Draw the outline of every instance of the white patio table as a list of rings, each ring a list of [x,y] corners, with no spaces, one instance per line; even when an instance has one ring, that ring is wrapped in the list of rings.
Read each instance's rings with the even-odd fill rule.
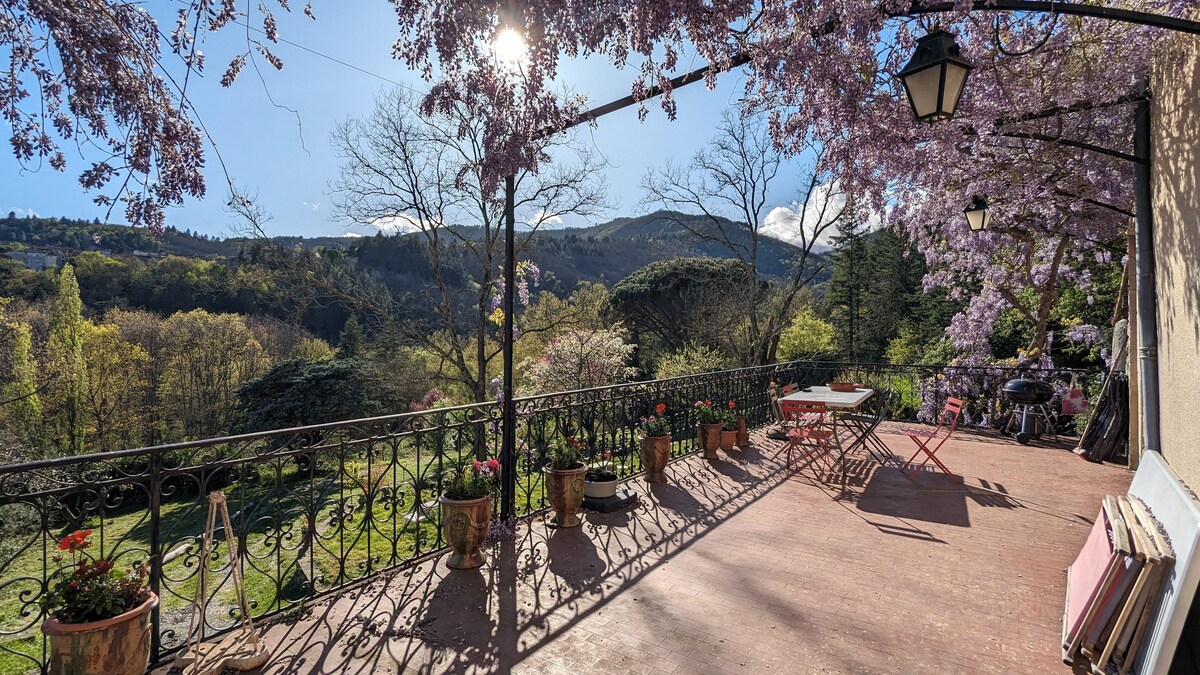
[[[859,388],[849,392],[836,392],[825,386],[812,386],[781,397],[780,402],[785,400],[823,403],[833,415],[834,438],[839,448],[839,464],[842,474],[844,488],[846,473],[845,458],[848,451],[863,443],[871,431],[864,429],[857,433],[851,426],[839,421],[839,413],[852,413],[858,410],[862,404],[875,394],[875,390],[868,388]],[[847,430],[854,439],[848,444],[844,444],[838,431],[839,426]]]

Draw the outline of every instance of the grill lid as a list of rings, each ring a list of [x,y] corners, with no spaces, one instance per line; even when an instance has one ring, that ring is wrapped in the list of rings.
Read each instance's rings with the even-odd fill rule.
[[[1002,391],[1005,396],[1011,400],[1022,403],[1046,403],[1054,397],[1054,389],[1049,383],[1024,376],[1020,378],[1010,380],[1004,384]]]

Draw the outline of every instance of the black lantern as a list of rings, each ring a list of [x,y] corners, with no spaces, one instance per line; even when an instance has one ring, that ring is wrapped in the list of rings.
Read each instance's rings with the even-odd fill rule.
[[[976,232],[988,230],[990,224],[990,215],[988,211],[988,205],[986,201],[983,197],[976,195],[971,202],[964,210],[965,215],[971,230]]]
[[[973,66],[963,58],[953,35],[941,29],[937,29],[918,39],[915,52],[906,66],[897,74],[904,86],[915,117],[921,121],[931,122],[950,118],[954,115],[968,75]]]

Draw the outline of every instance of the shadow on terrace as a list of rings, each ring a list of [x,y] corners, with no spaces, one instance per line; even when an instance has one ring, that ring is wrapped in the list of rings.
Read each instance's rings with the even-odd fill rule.
[[[1129,476],[1122,468],[1087,464],[1060,447],[1026,447],[986,432],[964,434],[943,448],[945,461],[964,475],[962,483],[929,471],[912,480],[863,456],[849,456],[845,484],[839,471],[785,470],[783,446],[757,432],[752,447],[709,461],[693,455],[671,463],[665,486],[630,481],[642,504],[622,514],[590,514],[582,528],[555,531],[537,517],[490,550],[488,564],[476,571],[450,571],[435,558],[295,614],[267,632],[276,654],[267,672],[583,672],[620,673],[697,672],[926,672],[936,664],[941,672],[1068,672],[1057,651],[1064,567],[1082,543],[1102,494],[1123,489]],[[888,423],[880,437],[899,453],[910,448],[901,427]]]

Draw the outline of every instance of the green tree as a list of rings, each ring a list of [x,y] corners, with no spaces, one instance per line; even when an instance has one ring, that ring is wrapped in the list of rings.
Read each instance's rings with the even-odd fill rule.
[[[36,374],[37,368],[31,352],[32,339],[30,326],[23,322],[8,325],[12,335],[11,369],[12,379],[4,386],[2,395],[6,405],[5,412],[10,425],[17,431],[35,448],[39,445],[42,423],[42,405],[38,390]]]
[[[850,207],[845,218],[838,224],[838,232],[832,239],[835,249],[832,255],[832,271],[826,305],[832,324],[836,327],[838,348],[843,357],[853,361],[863,356],[863,326],[866,312],[865,305],[870,303],[866,232],[865,225],[856,210]]]
[[[352,315],[345,323],[339,336],[336,352],[338,358],[350,359],[362,356],[366,338],[357,316]]]
[[[78,284],[71,265],[66,263],[60,271],[57,282],[57,292],[50,305],[49,314],[49,334],[47,345],[48,375],[51,381],[53,407],[50,416],[54,441],[61,450],[69,454],[83,453],[86,424],[87,371],[83,356],[83,329],[82,306]]]
[[[229,314],[210,314],[202,309],[173,315],[163,322],[164,356],[166,362],[161,380],[158,384],[160,400],[177,433],[186,439],[216,436],[228,431],[237,401],[237,391],[247,381],[261,375],[269,365],[269,358],[240,316]]]
[[[100,451],[122,449],[136,443],[141,436],[142,412],[141,405],[151,384],[145,377],[150,356],[141,346],[122,341],[117,325],[99,325],[83,322],[83,355],[86,366],[89,385],[85,405],[90,421],[89,445]]]
[[[778,349],[779,358],[784,362],[803,358],[827,356],[834,352],[836,331],[833,325],[817,316],[811,308],[805,308],[795,316],[790,324],[782,333]]]
[[[693,343],[689,343],[682,348],[658,359],[655,368],[655,378],[659,379],[717,371],[732,367],[732,360],[721,351],[714,347]]]
[[[237,429],[241,431],[270,430],[373,416],[382,413],[381,389],[370,368],[358,359],[307,361],[296,359],[277,364],[261,376],[245,383],[237,392]]]
[[[690,343],[718,346],[732,326],[744,313],[738,305],[744,300],[730,289],[745,289],[753,274],[744,264],[736,260],[705,258],[676,258],[649,264],[612,286],[610,298],[615,315],[630,329],[632,341],[642,346],[643,353],[639,360],[647,360],[645,352],[665,354],[681,350]]]

